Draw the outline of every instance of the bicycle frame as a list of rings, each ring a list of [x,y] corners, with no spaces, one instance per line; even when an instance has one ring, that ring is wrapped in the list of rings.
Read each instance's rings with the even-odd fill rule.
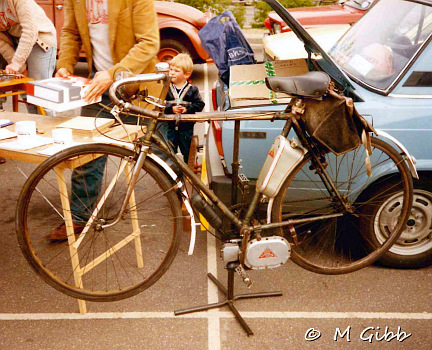
[[[126,195],[123,201],[121,209],[116,219],[112,222],[101,226],[101,229],[107,228],[113,226],[119,222],[126,208],[139,174],[152,143],[156,144],[181,170],[182,174],[194,185],[199,189],[202,197],[206,196],[213,204],[219,208],[223,215],[228,219],[239,229],[241,234],[247,239],[252,232],[319,220],[332,218],[343,216],[343,213],[324,215],[309,218],[297,219],[291,219],[278,223],[274,223],[251,225],[252,217],[263,195],[258,192],[255,193],[251,202],[248,207],[244,219],[239,219],[219,198],[213,191],[209,189],[193,171],[188,166],[185,162],[171,154],[169,147],[166,144],[155,132],[158,121],[173,120],[162,115],[163,110],[160,105],[155,104],[159,112],[152,111],[118,100],[114,93],[120,85],[131,83],[139,83],[157,80],[162,80],[164,83],[163,91],[168,88],[170,80],[167,74],[158,74],[148,74],[124,79],[113,84],[110,90],[110,95],[114,103],[120,107],[114,113],[124,110],[131,111],[151,118],[151,120],[142,141],[139,141],[138,156],[127,191]],[[275,114],[267,119],[287,119],[286,124],[281,133],[286,138],[292,127],[300,138],[305,147],[312,151],[312,148],[304,135],[295,115],[286,113],[277,115]],[[341,196],[327,174],[325,168],[321,163],[317,155],[312,152],[314,158],[319,168],[319,174],[328,191],[331,196],[335,196],[348,212],[350,207],[346,200]],[[199,121],[207,121],[218,118],[217,111],[212,117],[203,118]],[[224,120],[239,120],[238,116],[236,114],[224,118]]]
[[[31,265],[48,283],[66,294],[80,299],[98,301],[117,300],[134,295],[154,284],[170,266],[179,247],[182,231],[182,199],[193,224],[195,215],[190,205],[185,183],[189,182],[200,195],[192,197],[195,209],[208,218],[223,242],[222,256],[228,270],[228,292],[222,289],[232,310],[233,294],[234,273],[238,272],[245,283],[251,284],[245,269],[266,269],[281,266],[290,258],[301,267],[317,273],[336,274],[352,272],[369,265],[385,253],[399,238],[409,219],[413,196],[413,183],[404,156],[382,140],[371,138],[371,148],[378,151],[367,165],[363,158],[366,150],[356,148],[350,155],[334,158],[323,145],[308,134],[301,118],[301,98],[295,99],[284,112],[222,112],[181,115],[181,121],[235,120],[233,175],[237,171],[241,120],[285,120],[285,125],[273,145],[259,177],[256,191],[251,202],[225,204],[182,160],[177,158],[170,146],[156,131],[157,122],[174,120],[173,116],[164,116],[164,103],[143,91],[115,90],[123,84],[158,80],[163,82],[162,97],[170,83],[168,74],[149,74],[117,81],[110,89],[110,96],[116,105],[111,112],[119,121],[118,114],[132,112],[139,117],[150,117],[144,136],[136,139],[125,149],[103,143],[77,146],[56,155],[39,166],[26,183],[18,199],[17,216],[17,233],[21,249]],[[69,174],[98,158],[104,159],[103,184],[97,191],[97,197],[87,193],[81,202],[72,186],[69,197]],[[46,222],[65,225],[68,244],[53,247],[36,215],[42,207],[40,202],[47,202],[52,209],[46,210]],[[80,234],[76,228],[70,203],[87,202],[83,208],[91,217],[79,219],[77,224],[86,222]],[[142,97],[157,108],[152,110],[133,105],[127,91]],[[156,146],[171,160],[166,162],[153,151]],[[297,134],[301,142],[295,139],[288,145],[287,138],[290,131]],[[191,226],[190,255],[193,250],[195,226]],[[207,307],[180,310],[177,314],[207,309]],[[70,256],[73,270],[65,269],[65,260]],[[281,294],[265,293],[251,296],[273,296]],[[82,181],[83,189],[94,179]],[[52,186],[53,178],[57,178],[58,189]],[[267,221],[262,214],[261,209],[267,209]],[[280,164],[288,165],[283,169],[275,167]],[[238,190],[233,177],[234,193]],[[383,182],[376,183],[376,178],[383,178]],[[123,100],[116,98],[116,91]],[[94,276],[86,275],[91,270]]]

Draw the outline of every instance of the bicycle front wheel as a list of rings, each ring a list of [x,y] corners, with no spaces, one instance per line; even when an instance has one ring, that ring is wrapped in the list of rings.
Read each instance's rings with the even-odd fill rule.
[[[35,271],[50,285],[69,296],[90,301],[110,301],[123,299],[134,295],[151,286],[164,274],[171,264],[178,249],[182,227],[182,213],[176,185],[148,157],[142,168],[125,212],[118,224],[101,230],[101,225],[112,223],[117,217],[124,198],[135,162],[135,154],[131,151],[120,147],[103,144],[77,146],[61,152],[50,158],[39,166],[26,182],[18,200],[16,223],[19,245],[26,258]],[[74,226],[64,241],[60,238],[53,243],[52,229]]]
[[[392,147],[379,139],[372,138],[371,172],[373,176],[368,176],[365,161],[366,151],[362,146],[341,156],[327,153],[326,160],[328,164],[326,171],[339,193],[350,204],[350,210],[346,210],[336,198],[330,194],[320,177],[310,154],[305,157],[289,176],[274,200],[272,210],[272,223],[290,219],[305,219],[304,221],[278,230],[278,234],[284,235],[291,243],[292,248],[291,255],[292,260],[303,268],[322,274],[340,274],[355,271],[374,262],[387,251],[398,238],[405,227],[410,213],[413,186],[410,172],[402,156]]]

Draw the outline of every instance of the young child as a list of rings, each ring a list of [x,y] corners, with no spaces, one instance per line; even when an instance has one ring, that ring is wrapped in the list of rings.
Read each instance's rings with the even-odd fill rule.
[[[192,73],[193,69],[193,63],[191,57],[186,54],[179,54],[172,59],[170,66],[171,85],[166,97],[166,103],[165,114],[192,114],[202,111],[205,105],[199,93],[198,87],[191,85],[188,80]],[[179,147],[185,162],[188,162],[191,141],[193,136],[193,132],[194,122],[183,122],[177,123],[171,120],[168,124],[168,129],[167,133],[168,139],[172,144],[175,153]]]

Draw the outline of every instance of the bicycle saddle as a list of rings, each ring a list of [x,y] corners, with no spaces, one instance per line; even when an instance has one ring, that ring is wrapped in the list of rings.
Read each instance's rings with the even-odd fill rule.
[[[282,92],[293,96],[306,97],[320,97],[324,95],[328,88],[331,80],[329,76],[323,72],[313,71],[302,75],[287,77],[279,77],[275,76],[271,77],[266,77],[266,86],[271,90],[278,92]]]

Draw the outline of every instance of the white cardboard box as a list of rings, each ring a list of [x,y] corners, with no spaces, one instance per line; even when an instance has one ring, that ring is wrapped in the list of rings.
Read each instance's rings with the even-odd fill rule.
[[[26,84],[27,100],[30,103],[59,112],[61,112],[79,107],[81,107],[89,104],[82,99],[84,90],[88,87],[90,80],[86,78],[73,75],[63,78],[58,77],[47,79],[31,81]],[[101,97],[92,102],[93,103],[101,102]]]

